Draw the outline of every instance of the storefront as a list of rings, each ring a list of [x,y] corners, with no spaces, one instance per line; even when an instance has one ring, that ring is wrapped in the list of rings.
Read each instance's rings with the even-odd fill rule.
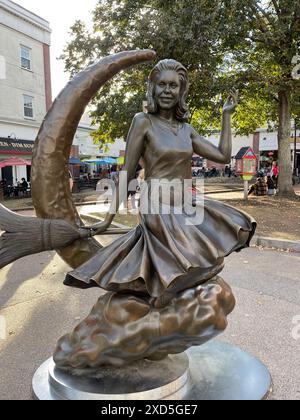
[[[270,133],[262,132],[260,135],[260,142],[259,146],[260,154],[260,162],[259,169],[266,171],[272,168],[272,164],[274,161],[278,161],[278,133],[274,132]],[[295,143],[295,138],[291,136],[290,140],[291,156],[291,167],[294,168],[294,161],[296,165],[296,169],[300,174],[300,137],[298,136]],[[296,152],[296,158],[294,158]]]
[[[271,151],[261,151],[260,154],[260,170],[266,171],[271,170],[272,166],[273,166],[273,162],[277,162],[278,160],[278,152],[277,150],[273,150]]]
[[[278,160],[278,136],[277,132],[273,132],[269,133],[265,132],[260,132],[259,150],[260,154],[259,165],[259,170],[267,171],[272,169],[273,162]]]
[[[32,153],[34,145],[34,141],[6,138],[0,137],[0,162],[4,161],[10,158],[16,158],[18,157],[30,161],[32,157]],[[0,175],[0,180],[6,180],[7,185],[14,185],[17,181],[19,181],[23,178],[30,182],[30,165],[25,165],[23,166],[8,166],[1,168]]]
[[[291,139],[292,155],[293,166],[294,172],[295,175],[298,176],[300,175],[300,138],[299,135],[296,139],[296,143],[295,141],[295,137]]]
[[[296,159],[296,175],[299,176],[300,174],[300,147],[298,151],[297,150]]]

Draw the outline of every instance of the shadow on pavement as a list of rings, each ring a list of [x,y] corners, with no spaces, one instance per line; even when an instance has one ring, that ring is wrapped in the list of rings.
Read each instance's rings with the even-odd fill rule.
[[[52,261],[53,257],[52,253],[43,253],[39,259],[38,263],[36,263],[35,257],[32,256],[24,258],[1,270],[0,271],[0,309],[3,309],[12,298],[13,298],[19,287],[28,281],[33,279],[37,277],[44,271],[48,264]]]
[[[32,399],[31,388],[32,377],[40,365],[51,356],[60,337],[72,331],[77,324],[86,317],[102,292],[98,289],[87,291],[76,290],[61,286],[60,290],[55,294],[44,296],[32,302],[22,303],[13,308],[8,308],[2,312],[6,318],[8,328],[16,331],[13,336],[8,335],[7,340],[2,343],[0,357],[1,380],[0,385],[0,400],[27,400]]]

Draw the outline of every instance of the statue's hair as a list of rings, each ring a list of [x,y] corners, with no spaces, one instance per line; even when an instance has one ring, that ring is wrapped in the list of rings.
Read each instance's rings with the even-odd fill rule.
[[[148,82],[147,101],[147,106],[149,114],[154,114],[158,112],[158,107],[155,98],[155,85],[158,77],[161,72],[165,70],[170,71],[175,71],[178,73],[180,80],[180,99],[175,111],[175,116],[177,120],[183,122],[188,120],[190,116],[189,108],[186,102],[188,94],[189,86],[188,73],[186,68],[182,64],[175,60],[171,59],[166,59],[161,61],[154,67],[149,76]]]

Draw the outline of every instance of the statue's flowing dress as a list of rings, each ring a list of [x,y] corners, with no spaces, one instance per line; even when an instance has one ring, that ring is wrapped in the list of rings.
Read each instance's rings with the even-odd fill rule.
[[[232,253],[248,246],[256,228],[256,222],[247,214],[221,202],[205,198],[197,203],[197,213],[204,216],[201,224],[190,223],[190,216],[184,212],[176,212],[173,207],[168,214],[146,214],[140,212],[140,224],[134,229],[99,251],[94,257],[77,269],[67,274],[65,281],[66,285],[82,288],[86,288],[98,286],[108,291],[125,291],[138,292],[158,298],[167,291],[176,292],[190,288],[205,282],[221,272],[224,266],[224,258]],[[176,133],[156,117],[146,114],[151,123],[151,134],[148,139],[143,158],[145,165],[145,185],[148,187],[143,189],[142,200],[150,200],[151,192],[151,179],[174,179],[174,174],[182,173],[184,178],[187,173],[191,174],[191,159],[194,152],[188,124],[183,124]]]

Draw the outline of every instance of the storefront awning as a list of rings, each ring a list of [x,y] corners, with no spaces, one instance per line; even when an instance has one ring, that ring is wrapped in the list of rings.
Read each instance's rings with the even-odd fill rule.
[[[24,159],[18,158],[19,157],[15,158],[13,158],[15,157],[0,161],[0,168],[2,168],[12,166],[31,166],[31,162]]]
[[[85,165],[86,163],[81,161],[80,159],[73,157],[69,159],[69,164],[72,165]]]
[[[102,159],[87,160],[89,159],[83,161],[86,163],[101,165],[110,165],[117,164],[117,159],[108,157],[106,157]]]
[[[0,155],[6,154],[21,155],[31,155],[33,150],[34,144],[36,142],[32,141],[22,140],[17,139],[1,138],[0,136]]]

